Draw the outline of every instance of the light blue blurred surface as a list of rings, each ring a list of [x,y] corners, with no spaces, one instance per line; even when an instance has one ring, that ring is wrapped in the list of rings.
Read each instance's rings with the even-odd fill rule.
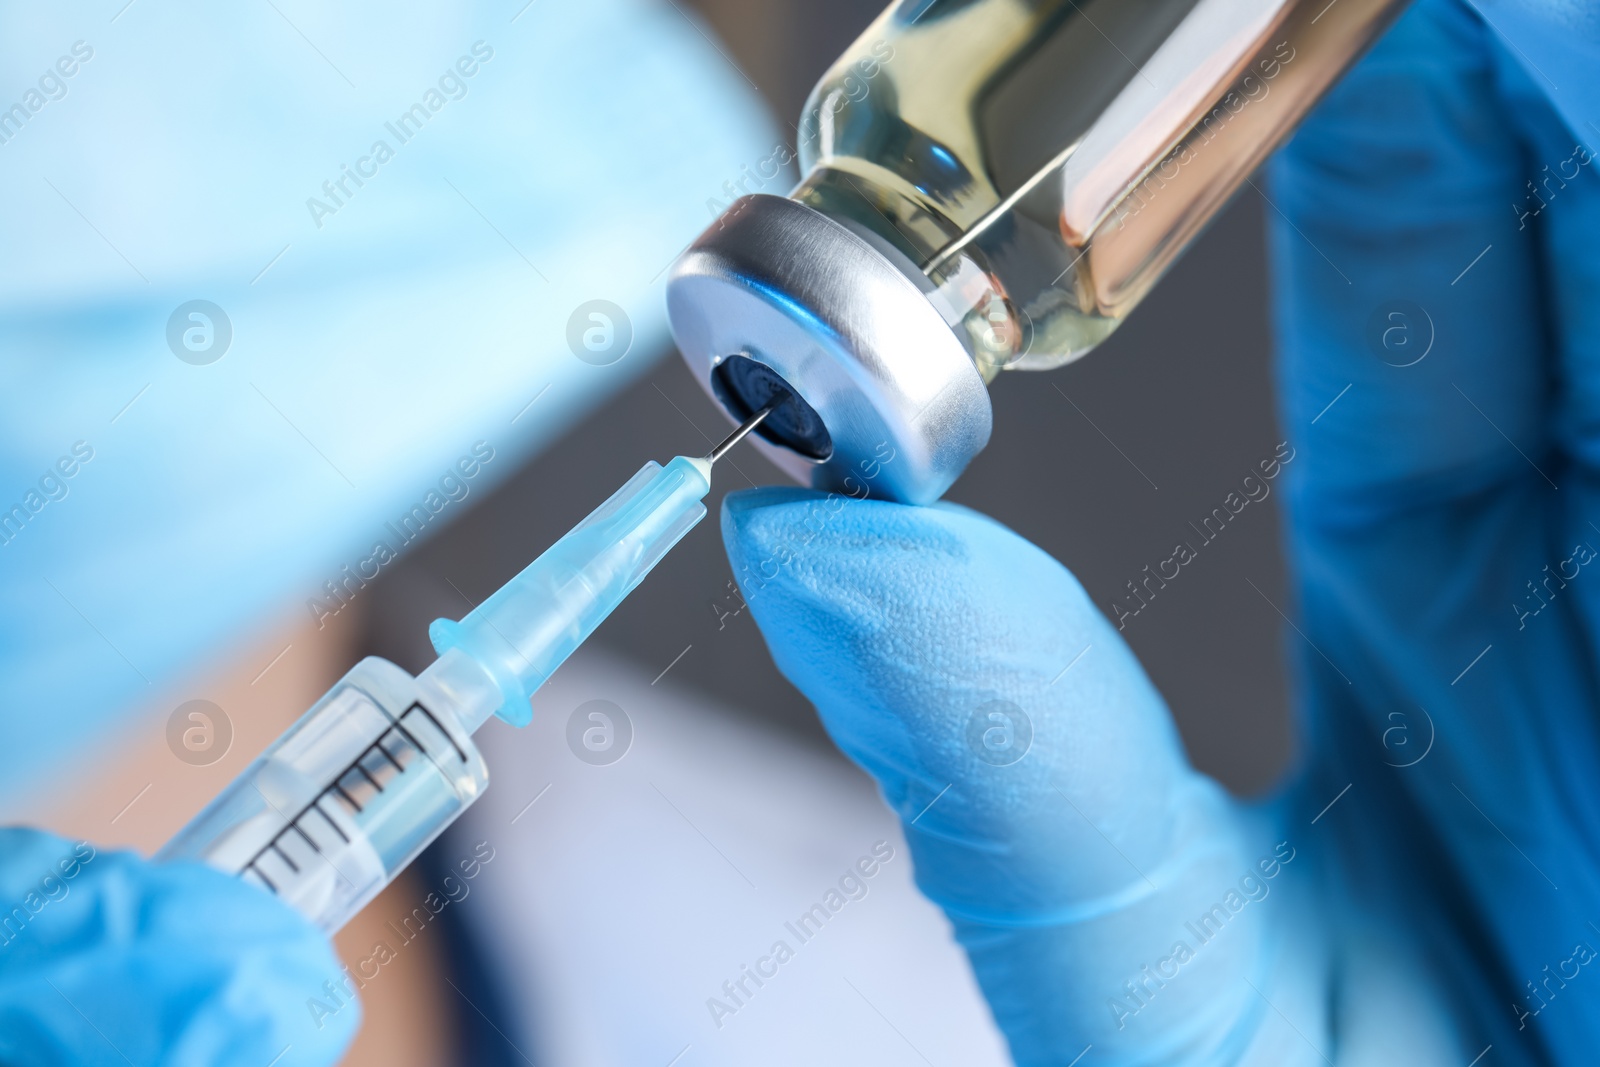
[[[94,53],[0,148],[0,198],[7,206],[0,274],[0,513],[11,508],[80,440],[94,455],[0,552],[0,690],[8,742],[0,748],[0,797],[13,797],[66,754],[263,628],[313,616],[306,602],[395,536],[388,531],[479,441],[495,454],[430,526],[456,517],[565,425],[629,380],[667,344],[659,289],[669,262],[709,219],[707,200],[772,140],[749,86],[677,7],[636,1],[338,7],[283,0],[235,8],[116,0],[79,7],[0,8],[0,108],[8,107],[80,41]],[[568,319],[579,305],[600,298],[624,307],[635,334],[629,355],[610,366],[590,365],[568,349]],[[217,303],[232,321],[232,345],[218,362],[198,366],[179,360],[165,341],[168,315],[193,298]],[[479,42],[494,54],[404,145],[387,128]],[[306,202],[383,139],[395,153],[318,228]]]

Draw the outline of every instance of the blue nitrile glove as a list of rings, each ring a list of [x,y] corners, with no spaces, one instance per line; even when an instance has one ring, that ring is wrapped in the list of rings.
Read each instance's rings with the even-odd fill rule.
[[[361,1014],[345,975],[323,935],[291,909],[259,890],[198,864],[161,865],[32,830],[0,829],[0,1039],[0,1062],[10,1067],[112,1067],[252,1067],[334,1064],[354,1034]],[[306,1006],[313,1001],[329,1009],[314,1015]]]
[[[778,488],[727,497],[722,523],[735,574],[779,667],[815,704],[839,747],[876,777],[903,822],[922,890],[948,913],[1019,1064],[1445,1064],[1492,1063],[1590,1063],[1600,1042],[1600,702],[1595,664],[1600,619],[1600,477],[1600,181],[1588,159],[1598,135],[1582,116],[1596,105],[1593,14],[1489,7],[1498,32],[1458,0],[1421,0],[1322,106],[1274,165],[1283,417],[1289,444],[1268,470],[1285,484],[1301,634],[1288,633],[1309,725],[1306,764],[1285,794],[1261,806],[1240,805],[1188,766],[1164,706],[1109,620],[1060,565],[991,520],[952,505],[921,509]],[[1558,173],[1539,208],[1525,183]]]

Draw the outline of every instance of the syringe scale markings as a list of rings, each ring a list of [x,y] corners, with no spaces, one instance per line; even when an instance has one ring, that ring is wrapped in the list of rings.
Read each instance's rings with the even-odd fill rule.
[[[446,741],[461,761],[466,762],[466,756],[430,711],[416,701],[338,774],[329,785],[310,802],[243,866],[241,877],[254,876],[276,895],[310,861],[320,858],[339,873],[317,838],[327,841],[329,827],[346,846],[352,838],[340,824],[342,818],[352,820],[370,807],[375,797],[400,780],[421,754],[432,758],[431,748],[418,737],[432,735],[433,748],[443,750]],[[311,856],[292,842],[291,832],[309,846]],[[335,802],[334,813],[322,807],[324,800]],[[415,715],[421,715],[425,721],[406,722]],[[330,850],[338,845],[328,841]],[[280,867],[288,867],[287,876]]]

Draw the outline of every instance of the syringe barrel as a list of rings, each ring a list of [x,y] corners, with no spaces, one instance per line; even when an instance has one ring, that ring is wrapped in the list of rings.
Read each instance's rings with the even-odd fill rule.
[[[531,717],[530,697],[682,537],[706,515],[702,500],[709,490],[709,464],[679,456],[664,466],[652,461],[571,531],[459,622],[439,618],[430,626],[430,637],[441,658],[453,649],[463,651],[496,680],[504,698],[496,714],[514,725],[525,725]]]
[[[446,701],[399,667],[377,657],[359,663],[162,849],[157,860],[203,862],[274,893],[329,933],[337,931],[481,794],[489,779],[485,762]]]

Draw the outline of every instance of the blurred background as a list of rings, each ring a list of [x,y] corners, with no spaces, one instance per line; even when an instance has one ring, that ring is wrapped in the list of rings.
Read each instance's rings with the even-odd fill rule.
[[[535,700],[535,723],[520,733],[493,722],[482,735],[496,787],[337,940],[352,966],[457,862],[485,842],[497,856],[475,889],[479,903],[446,911],[437,937],[419,938],[362,993],[368,1020],[347,1064],[466,1063],[1000,1063],[1004,1052],[941,917],[915,894],[902,851],[868,898],[782,991],[766,993],[726,1029],[708,1026],[703,1002],[765,947],[770,932],[878,841],[900,850],[898,832],[864,777],[831,749],[807,703],[778,674],[736,592],[714,519],[701,524]],[[1122,328],[1085,360],[1051,373],[1002,375],[993,387],[994,439],[948,496],[995,517],[1067,564],[1106,614],[1278,445],[1272,402],[1262,195],[1246,189]],[[41,795],[13,816],[97,840],[149,849],[162,841],[361,655],[382,655],[415,672],[433,659],[425,634],[432,618],[463,616],[649,459],[700,453],[727,431],[727,422],[673,352],[638,347],[627,356],[628,384],[404,555],[333,619],[311,629],[299,609],[181,688],[230,710],[237,732],[228,759],[173,784],[163,730],[172,702],[160,703],[118,739],[118,761],[78,768],[95,790]],[[1269,790],[1293,757],[1282,650],[1286,597],[1275,500],[1252,506],[1129,623],[1124,634],[1171,707],[1195,765],[1243,795]],[[706,62],[731,64],[789,144],[809,87],[882,8],[871,0],[662,0],[712,45]],[[578,764],[561,739],[571,709],[600,695],[630,710],[638,738],[628,759],[605,769]],[[746,446],[735,452],[706,505],[714,517],[724,492],[784,480]]]

